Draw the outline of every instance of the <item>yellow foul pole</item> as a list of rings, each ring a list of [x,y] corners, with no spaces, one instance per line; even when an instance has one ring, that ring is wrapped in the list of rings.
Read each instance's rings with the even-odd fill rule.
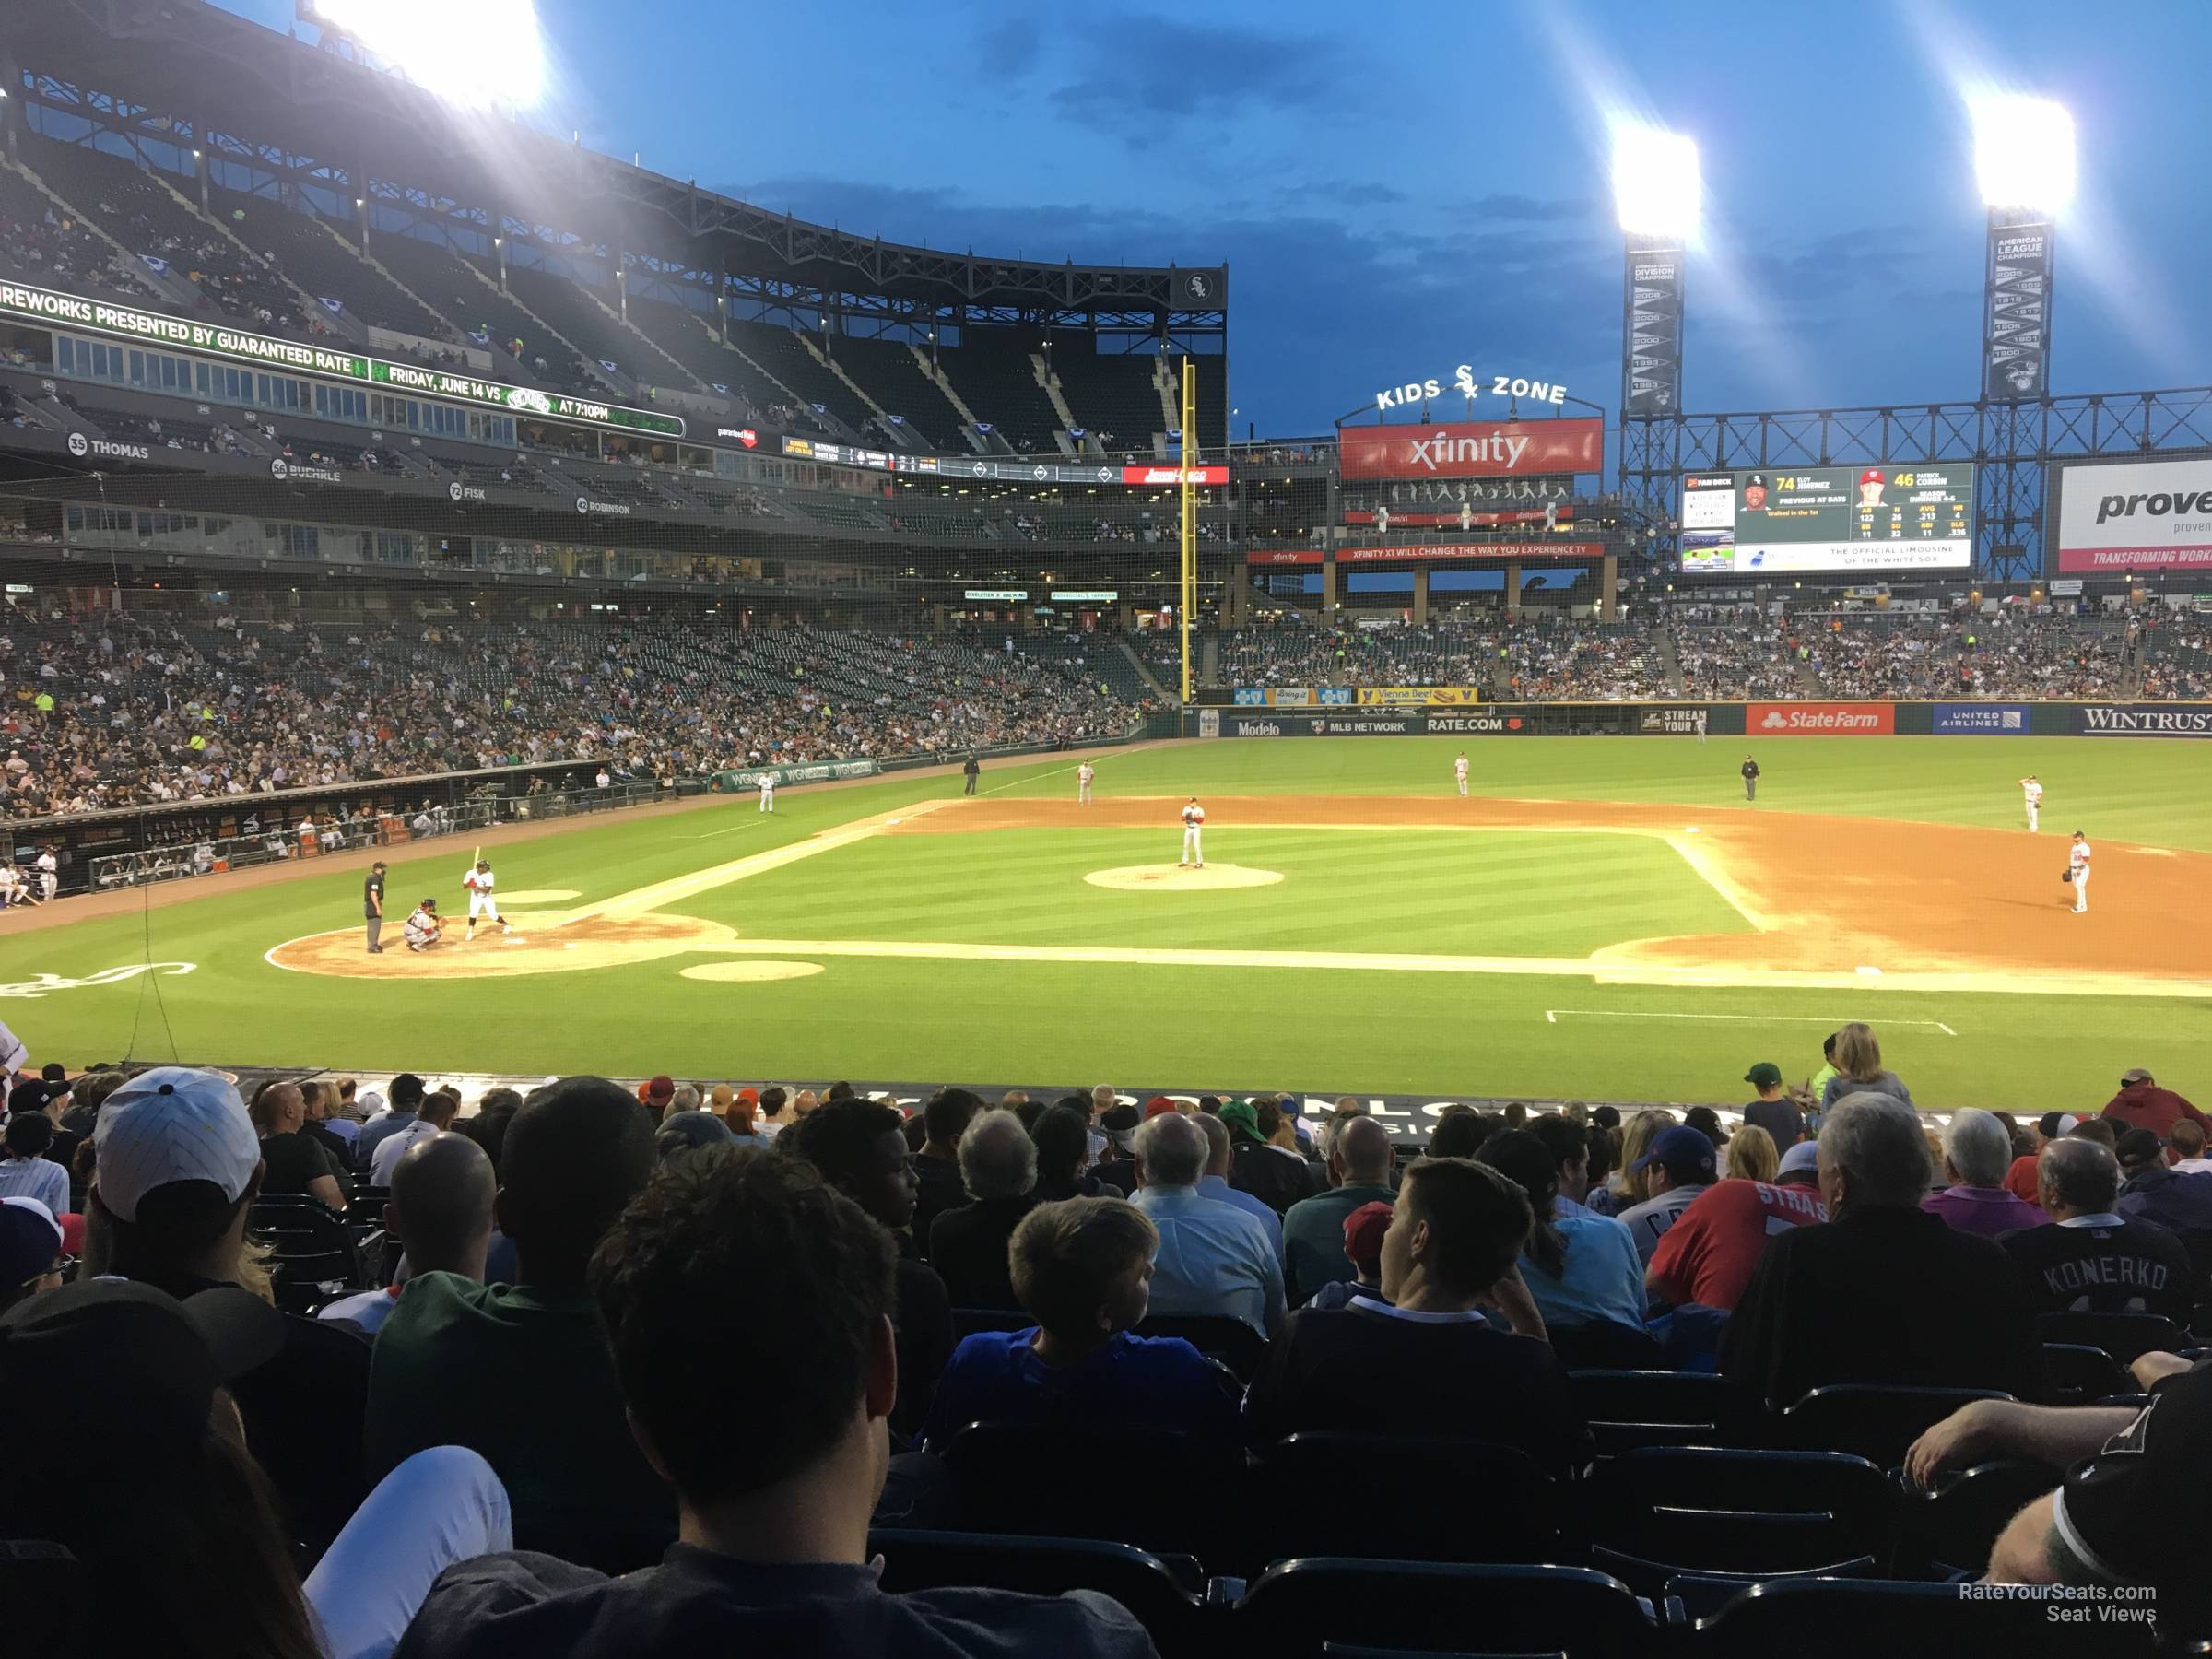
[[[1193,696],[1193,668],[1191,653],[1191,629],[1197,592],[1196,500],[1195,470],[1199,464],[1196,422],[1196,380],[1194,361],[1187,356],[1183,359],[1182,380],[1182,438],[1180,469],[1181,556],[1182,700],[1187,707]]]

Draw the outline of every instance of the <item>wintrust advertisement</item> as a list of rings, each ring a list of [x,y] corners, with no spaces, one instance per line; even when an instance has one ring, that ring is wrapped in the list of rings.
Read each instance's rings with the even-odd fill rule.
[[[2193,459],[2126,464],[2068,464],[2059,467],[2059,506],[2054,570],[2070,572],[2212,569],[2212,460]]]
[[[1892,735],[1895,730],[1895,705],[1885,703],[1803,702],[1799,703],[1749,702],[1746,710],[1746,732],[1747,735]]]
[[[1573,418],[1528,422],[1477,422],[1339,428],[1340,477],[1364,479],[1534,476],[1600,472],[1603,463],[1603,421],[1596,419]]]

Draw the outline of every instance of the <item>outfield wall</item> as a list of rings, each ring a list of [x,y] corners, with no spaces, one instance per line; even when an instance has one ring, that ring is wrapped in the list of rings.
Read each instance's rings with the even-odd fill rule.
[[[1748,737],[1934,735],[2108,736],[2212,739],[2212,703],[1820,700],[1723,702],[1483,703],[1458,688],[1362,689],[1358,704],[1349,700],[1348,688],[1329,688],[1330,701],[1319,702],[1314,688],[1268,688],[1265,701],[1184,709],[1181,733],[1189,738],[1439,735],[1453,737],[1695,735],[1701,721],[1707,735]]]

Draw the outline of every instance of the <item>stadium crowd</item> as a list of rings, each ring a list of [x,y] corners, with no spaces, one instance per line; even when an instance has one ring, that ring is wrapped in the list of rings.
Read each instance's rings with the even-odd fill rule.
[[[725,767],[916,755],[957,756],[980,748],[1121,735],[1140,712],[1075,662],[1042,649],[994,653],[960,639],[865,635],[796,626],[743,630],[581,624],[360,621],[342,628],[104,611],[80,616],[14,609],[0,635],[0,662],[13,690],[0,721],[0,812],[15,819],[532,762],[598,762],[618,780],[694,779]]]
[[[1534,700],[1629,700],[1673,694],[1653,638],[1626,627],[1563,618],[1514,622],[1441,620],[1418,625],[1327,629],[1298,624],[1226,630],[1219,635],[1218,679],[1226,686],[1451,686],[1495,688],[1495,696]]]
[[[74,1618],[85,1651],[280,1655],[673,1654],[713,1648],[875,1653],[1196,1653],[1197,1585],[1124,1555],[1048,1567],[1004,1532],[1191,1550],[1232,1580],[1288,1554],[1371,1558],[1291,1651],[1390,1634],[1424,1594],[1386,1562],[1591,1560],[1653,1594],[1736,1589],[1794,1566],[1921,1583],[1925,1597],[1883,1604],[1901,1652],[1934,1651],[1913,1621],[1960,1606],[1953,1578],[2149,1594],[2167,1636],[2212,1631],[2194,1543],[2206,1512],[2195,1435],[2212,1413],[2212,1371],[2180,1352],[2205,1300],[2212,1189],[2204,1113],[2138,1069],[2097,1112],[1922,1118],[1867,1026],[1850,1024],[1799,1084],[1759,1062],[1738,1112],[1444,1107],[1417,1150],[1353,1098],[1316,1119],[1298,1097],[1129,1100],[1106,1085],[1048,1100],[943,1089],[913,1114],[851,1089],[571,1077],[477,1100],[404,1073],[377,1091],[346,1078],[268,1079],[247,1100],[222,1073],[39,1069],[15,1036],[0,1193],[0,1385],[100,1408],[98,1435],[20,1435],[0,1474],[0,1530],[20,1563],[65,1547],[84,1573],[76,1593],[11,1597],[0,1630],[53,1652]],[[1115,1560],[1128,1599],[1076,1588]],[[1380,1492],[1427,1490],[1400,1514]]]

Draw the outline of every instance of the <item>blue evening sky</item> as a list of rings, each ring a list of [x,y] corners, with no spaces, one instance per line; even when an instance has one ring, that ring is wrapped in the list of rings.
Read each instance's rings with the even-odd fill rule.
[[[707,0],[539,0],[557,77],[540,124],[763,206],[895,240],[1035,259],[1230,265],[1230,400],[1263,436],[1316,432],[1396,380],[1448,374],[1453,364],[1553,378],[1609,409],[1618,405],[1621,258],[1606,177],[1606,112],[1618,106],[1694,135],[1702,149],[1707,229],[1690,264],[1684,407],[1709,412],[1973,397],[1983,242],[1960,88],[1978,80],[2057,99],[2075,113],[2081,185],[2058,241],[2053,388],[2063,393],[2189,385],[2212,381],[2212,325],[2186,300],[2212,242],[2212,101],[2200,95],[2212,8],[2167,0],[2102,6],[2074,0],[1469,0],[1419,6],[1232,0],[1168,10],[949,0],[741,6]],[[285,27],[292,0],[221,0],[233,10]]]

